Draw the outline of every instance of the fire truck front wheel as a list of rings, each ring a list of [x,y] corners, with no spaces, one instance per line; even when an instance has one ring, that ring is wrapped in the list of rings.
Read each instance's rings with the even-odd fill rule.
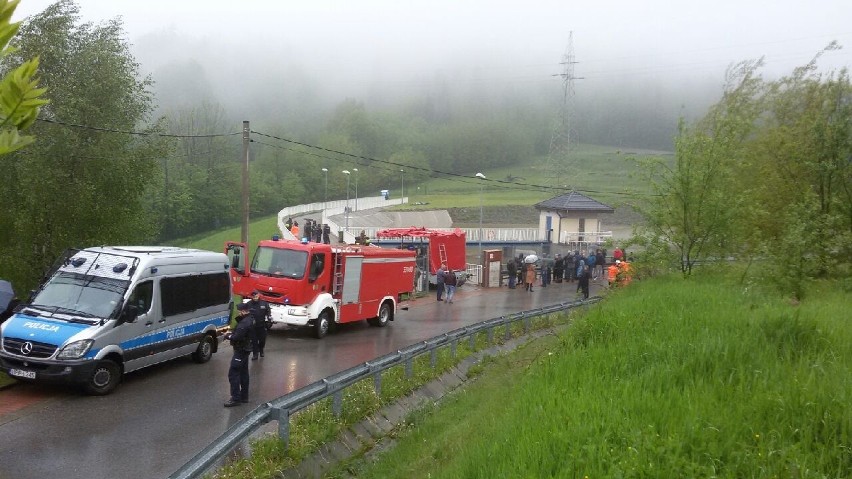
[[[330,326],[331,322],[331,313],[327,310],[323,310],[315,320],[314,323],[314,334],[317,339],[321,339],[328,334]]]
[[[383,327],[387,325],[388,321],[392,319],[392,310],[390,305],[388,302],[384,302],[380,308],[379,312],[379,316],[375,318],[369,319],[368,322],[371,326]]]

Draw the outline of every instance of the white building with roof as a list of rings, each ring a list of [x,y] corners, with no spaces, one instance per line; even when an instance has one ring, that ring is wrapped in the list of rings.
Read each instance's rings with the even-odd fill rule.
[[[612,237],[612,231],[602,231],[602,219],[605,214],[614,214],[614,208],[575,191],[564,194],[538,203],[533,206],[540,212],[539,225],[540,237],[544,238],[551,243],[572,245],[580,247],[592,244],[599,244]]]

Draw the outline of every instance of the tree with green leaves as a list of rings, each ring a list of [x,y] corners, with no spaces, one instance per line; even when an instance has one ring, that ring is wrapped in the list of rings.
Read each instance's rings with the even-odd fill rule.
[[[116,19],[97,25],[80,22],[78,6],[72,0],[61,0],[21,24],[16,51],[7,57],[13,62],[39,54],[41,80],[51,91],[51,103],[43,106],[39,120],[31,127],[40,140],[25,149],[13,152],[4,159],[5,181],[0,182],[0,201],[4,206],[0,215],[0,239],[5,244],[19,245],[14,254],[0,255],[0,275],[10,279],[23,290],[32,287],[58,255],[67,248],[104,244],[145,243],[157,232],[145,210],[142,199],[148,185],[156,176],[158,162],[164,153],[163,142],[154,130],[144,126],[153,105],[147,78],[140,78],[138,66],[130,53],[120,20]]]
[[[8,71],[8,65],[2,63],[3,77],[0,81],[0,156],[30,145],[35,140],[32,135],[22,135],[21,132],[29,128],[36,120],[40,107],[49,102],[44,98],[45,88],[39,88],[38,71],[39,59],[37,56]],[[19,30],[20,22],[11,23],[11,18],[18,5],[20,0],[0,0],[0,60],[7,58],[16,50],[8,45]]]
[[[703,259],[733,256],[751,261],[757,259],[766,261],[765,276],[797,299],[804,293],[803,281],[810,278],[849,277],[852,252],[852,85],[847,69],[822,74],[817,68],[817,61],[823,52],[840,48],[833,42],[809,63],[776,81],[765,82],[755,74],[760,62],[744,62],[736,70],[723,97],[702,120],[691,126],[682,123],[675,142],[676,156],[674,166],[655,161],[644,170],[656,194],[645,210],[649,226],[647,234],[660,248],[677,250],[682,272],[689,276],[694,265]]]
[[[837,43],[832,43],[810,62],[772,84],[767,95],[761,127],[753,140],[751,157],[744,175],[759,180],[740,187],[750,204],[755,205],[744,219],[752,228],[763,247],[761,253],[773,259],[773,275],[782,287],[796,297],[802,294],[801,279],[849,275],[852,250],[852,84],[847,70],[820,73],[816,63],[823,52],[839,49]]]
[[[684,275],[690,275],[695,264],[710,257],[726,256],[742,247],[733,233],[745,205],[742,197],[734,187],[738,179],[738,172],[746,155],[747,140],[755,128],[755,121],[761,112],[760,101],[765,85],[755,73],[761,62],[742,62],[729,70],[723,98],[711,108],[707,115],[693,126],[680,122],[678,135],[675,140],[675,165],[658,160],[645,164],[644,173],[654,193],[654,200],[644,208],[649,235],[676,249],[679,260],[679,266]]]

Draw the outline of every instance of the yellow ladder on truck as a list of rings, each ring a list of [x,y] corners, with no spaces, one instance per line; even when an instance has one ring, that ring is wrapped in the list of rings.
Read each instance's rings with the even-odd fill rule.
[[[333,290],[332,292],[333,296],[337,296],[342,293],[343,283],[343,264],[342,264],[344,255],[339,253],[333,253],[334,257],[334,265],[333,276],[334,274]]]
[[[446,245],[444,244],[440,244],[439,247],[439,256],[441,264],[446,264],[447,262],[447,258]]]

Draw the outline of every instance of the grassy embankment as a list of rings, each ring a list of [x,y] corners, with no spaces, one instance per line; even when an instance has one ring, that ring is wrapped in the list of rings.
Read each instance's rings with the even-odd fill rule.
[[[675,276],[644,281],[613,295],[568,329],[561,337],[541,340],[492,364],[477,382],[446,399],[440,407],[413,415],[396,439],[397,445],[373,461],[353,461],[340,469],[364,478],[552,477],[850,477],[852,473],[852,347],[852,328],[848,313],[848,294],[836,283],[816,285],[810,301],[794,306],[773,293],[739,286],[731,276],[712,275],[685,281]]]
[[[570,187],[586,192],[596,200],[612,205],[617,205],[629,199],[621,193],[628,192],[648,193],[648,186],[635,176],[636,166],[634,160],[653,156],[662,157],[663,152],[627,151],[612,147],[582,144],[572,150],[572,166],[566,166],[559,178],[552,178],[547,166],[548,161],[546,157],[526,159],[513,166],[482,170],[489,181],[483,182],[475,178],[431,179],[418,184],[406,182],[406,196],[409,200],[409,204],[396,208],[428,210],[461,207],[475,207],[478,213],[481,186],[484,207],[502,207],[506,205],[531,205],[555,196]],[[427,205],[416,205],[417,201]]]

